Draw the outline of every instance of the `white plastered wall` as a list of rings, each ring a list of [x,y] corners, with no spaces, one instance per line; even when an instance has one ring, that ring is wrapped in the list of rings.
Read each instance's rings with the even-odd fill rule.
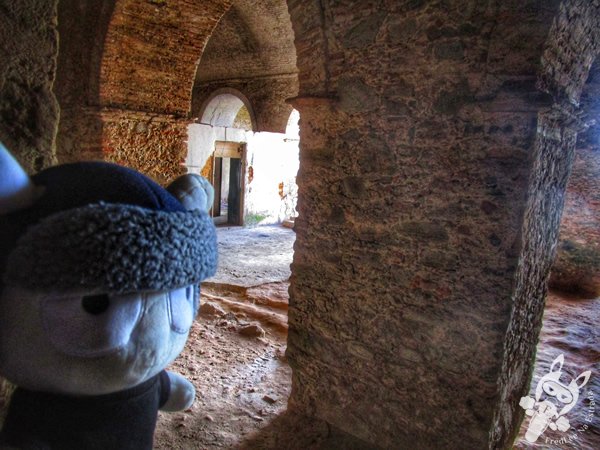
[[[298,152],[298,135],[296,123],[288,128],[288,134],[263,132],[253,132],[240,129],[202,124],[189,124],[188,129],[188,152],[186,163],[189,173],[200,173],[215,149],[215,141],[246,142],[245,178],[245,199],[244,216],[264,216],[260,224],[277,223],[296,215],[295,206],[297,191],[295,180],[299,165]],[[249,180],[250,166],[254,175]],[[280,183],[284,183],[281,197]]]

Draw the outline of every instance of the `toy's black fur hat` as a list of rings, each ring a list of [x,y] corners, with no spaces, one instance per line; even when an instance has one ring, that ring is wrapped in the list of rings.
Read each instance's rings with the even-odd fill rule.
[[[113,293],[170,289],[196,283],[214,274],[217,259],[215,230],[211,218],[203,211],[187,211],[180,202],[165,189],[136,171],[109,163],[90,162],[61,165],[47,169],[32,177],[32,182],[43,192],[30,207],[0,217],[0,270],[4,285],[14,285],[40,291],[91,290]]]

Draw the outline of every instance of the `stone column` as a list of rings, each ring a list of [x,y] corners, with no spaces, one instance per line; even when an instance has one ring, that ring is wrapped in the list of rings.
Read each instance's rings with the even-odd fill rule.
[[[519,345],[509,356],[505,347],[508,327],[518,306],[515,278],[544,258],[540,273],[548,270],[547,260],[558,225],[555,212],[542,228],[544,249],[534,253],[522,252],[533,237],[523,231],[546,210],[527,209],[528,194],[542,189],[530,187],[548,174],[538,162],[540,147],[536,144],[539,110],[549,110],[553,100],[536,86],[542,48],[557,8],[534,3],[502,5],[472,1],[427,2],[288,1],[296,35],[300,92],[293,105],[301,112],[301,143],[297,234],[291,287],[288,357],[293,369],[292,406],[366,441],[387,448],[489,448],[497,412],[514,413],[520,406],[511,395],[503,405],[500,388],[513,393],[527,388],[527,370],[510,377],[510,387],[499,383],[509,371],[502,361],[532,361],[532,345]],[[526,301],[543,302],[543,277],[535,275]],[[510,421],[498,430],[505,446],[517,425]],[[569,164],[568,153],[560,158],[561,181]],[[535,341],[537,329],[526,335]]]

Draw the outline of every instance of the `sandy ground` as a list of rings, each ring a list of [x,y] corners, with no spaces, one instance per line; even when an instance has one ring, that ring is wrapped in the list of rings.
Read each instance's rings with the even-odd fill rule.
[[[155,439],[156,449],[215,449],[219,448],[272,449],[304,448],[325,449],[368,448],[351,443],[342,444],[344,436],[332,434],[331,430],[318,423],[306,423],[306,418],[286,417],[286,405],[291,389],[291,370],[285,360],[285,323],[281,305],[286,296],[287,283],[276,283],[242,292],[209,290],[205,299],[206,314],[202,314],[192,330],[188,346],[172,367],[192,380],[197,388],[197,401],[189,411],[172,414],[161,413]],[[566,432],[546,430],[534,444],[526,441],[525,436],[530,418],[526,416],[514,448],[538,450],[593,450],[600,449],[600,388],[600,300],[575,300],[551,294],[548,299],[530,396],[534,397],[538,379],[548,372],[553,360],[562,353],[565,360],[561,381],[566,384],[586,370],[591,370],[592,376],[582,389],[576,405],[567,415],[571,428]],[[295,440],[288,440],[293,432],[299,437]],[[250,304],[252,309],[242,309]]]

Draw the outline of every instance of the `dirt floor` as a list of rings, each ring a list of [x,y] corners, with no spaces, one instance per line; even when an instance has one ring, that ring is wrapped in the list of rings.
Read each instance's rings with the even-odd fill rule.
[[[276,226],[252,228],[218,228],[219,263],[217,274],[202,285],[202,303],[200,314],[191,331],[186,348],[169,369],[184,375],[195,384],[197,392],[195,403],[189,410],[177,413],[160,413],[155,436],[155,449],[209,449],[236,448],[286,410],[291,388],[291,370],[285,360],[287,325],[288,287],[295,235],[291,229]]]
[[[200,316],[192,328],[186,349],[170,368],[185,376],[195,384],[197,392],[196,402],[189,410],[178,413],[160,413],[155,439],[155,449],[217,449],[238,447],[250,435],[266,425],[285,410],[291,387],[291,370],[285,361],[286,330],[285,315],[281,313],[281,304],[287,295],[287,283],[266,286],[268,292],[275,300],[275,307],[263,304],[252,305],[253,301],[263,301],[261,289],[253,289],[258,295],[236,292],[219,292],[212,289],[206,289]],[[244,306],[252,306],[247,311]]]
[[[269,449],[286,450],[376,450],[373,446],[353,438],[322,421],[298,415],[286,405],[291,389],[291,370],[285,359],[285,353],[287,324],[283,304],[287,305],[287,282],[278,282],[247,289],[236,289],[212,287],[204,289],[202,311],[191,332],[187,347],[170,369],[184,375],[195,384],[197,392],[195,404],[187,411],[175,413],[159,413],[155,442],[155,449],[228,449],[251,450]]]

